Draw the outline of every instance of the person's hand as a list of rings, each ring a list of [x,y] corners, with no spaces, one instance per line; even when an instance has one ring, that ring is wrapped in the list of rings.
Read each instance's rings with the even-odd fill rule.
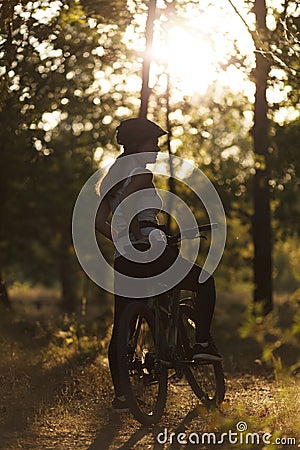
[[[155,229],[151,231],[149,235],[149,241],[151,245],[154,249],[163,249],[166,247],[167,243],[167,239],[165,233],[158,229]]]

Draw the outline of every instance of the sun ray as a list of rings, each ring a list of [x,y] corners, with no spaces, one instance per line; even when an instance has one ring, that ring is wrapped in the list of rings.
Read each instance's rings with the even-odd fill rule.
[[[248,55],[250,68],[251,64],[251,56],[253,52],[253,44],[250,36],[244,24],[230,6],[230,4],[220,6],[220,2],[210,3],[204,12],[194,6],[192,10],[186,11],[186,15],[171,21],[162,21],[155,31],[152,56],[154,62],[151,74],[151,84],[155,85],[155,76],[164,71],[168,71],[174,84],[186,95],[191,95],[195,94],[204,95],[210,85],[216,81],[220,84],[226,85],[236,91],[238,89],[242,90],[248,87],[244,82],[245,76],[241,70],[234,70],[234,65],[226,75],[228,61],[235,51],[234,46],[235,44],[242,53]]]

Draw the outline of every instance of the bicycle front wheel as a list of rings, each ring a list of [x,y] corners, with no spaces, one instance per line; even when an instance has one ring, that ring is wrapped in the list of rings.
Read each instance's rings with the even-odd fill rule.
[[[192,389],[196,395],[202,402],[205,406],[209,407],[218,406],[224,400],[225,392],[225,385],[224,374],[222,364],[220,361],[194,361],[187,365],[185,372],[186,377]],[[187,360],[189,360],[191,356],[193,346],[195,342],[195,336],[196,326],[194,309],[188,305],[180,305],[180,334]],[[212,337],[210,337],[211,343],[214,345]]]
[[[128,403],[130,410],[138,421],[143,424],[148,425],[158,422],[163,413],[166,402],[167,392],[167,368],[161,364],[157,356],[154,315],[149,307],[141,301],[137,301],[128,305],[121,319],[119,331],[118,350],[118,364],[119,374],[123,391]]]

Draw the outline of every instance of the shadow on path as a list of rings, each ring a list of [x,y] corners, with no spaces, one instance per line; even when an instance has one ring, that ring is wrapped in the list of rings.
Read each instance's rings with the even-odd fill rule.
[[[29,343],[27,337],[23,337],[24,343],[28,348],[22,359],[12,360],[11,366],[7,362],[7,367],[0,372],[0,450],[14,445],[16,439],[19,439],[31,431],[32,426],[45,409],[55,409],[63,397],[65,391],[75,387],[77,376],[82,368],[91,364],[96,358],[98,354],[94,351],[88,352],[84,354],[76,353],[63,362],[56,364],[49,368],[43,367],[43,362],[39,362],[32,364],[30,357],[30,348],[36,346],[34,350],[37,353],[43,350],[49,342],[46,339],[42,346],[33,342]],[[17,356],[21,353],[21,347]],[[18,337],[21,341],[22,336]]]
[[[109,421],[106,425],[97,436],[94,441],[87,450],[97,450],[108,449],[118,434],[122,426],[122,422],[119,415],[118,416],[117,414],[112,416]]]
[[[166,433],[166,428],[159,425],[147,426],[141,426],[124,442],[122,442],[122,429],[126,430],[127,426],[120,415],[113,414],[108,422],[98,434],[94,441],[87,450],[105,450],[109,449],[114,450],[129,450],[133,448],[150,448],[150,444],[153,450],[166,449],[165,445],[169,445],[169,448],[178,450],[182,447],[177,442],[170,445],[168,439],[165,443]],[[183,433],[187,425],[193,421],[199,415],[199,406],[197,406],[186,415],[174,429],[174,424],[171,425],[173,430],[167,430],[176,434]],[[143,442],[147,438],[147,443]],[[137,445],[140,441],[140,446]]]

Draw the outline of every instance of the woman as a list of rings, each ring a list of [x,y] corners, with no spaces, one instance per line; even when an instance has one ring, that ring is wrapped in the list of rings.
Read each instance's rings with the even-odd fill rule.
[[[153,173],[147,169],[146,165],[155,162],[159,151],[158,138],[167,133],[155,123],[143,118],[136,118],[123,121],[117,129],[117,142],[123,146],[124,151],[116,160],[100,184],[100,192],[102,200],[97,213],[96,222],[96,229],[111,241],[113,234],[117,236],[117,248],[114,265],[115,273],[115,287],[121,286],[118,274],[126,275],[129,280],[128,284],[124,283],[123,288],[124,296],[115,295],[115,303],[114,324],[109,349],[109,363],[116,396],[112,404],[116,412],[128,411],[126,400],[122,392],[118,375],[117,364],[117,341],[118,325],[122,312],[132,299],[129,295],[125,296],[132,288],[129,277],[139,277],[146,281],[148,277],[163,273],[177,258],[173,248],[166,246],[166,236],[158,223],[157,216],[162,206],[162,202],[153,184]],[[209,343],[209,332],[215,305],[215,290],[214,279],[210,276],[203,285],[198,282],[201,268],[194,264],[182,281],[176,284],[176,288],[194,291],[196,295],[196,303],[195,310],[197,318],[196,339],[192,357],[196,359],[221,360],[222,358]],[[149,248],[149,239],[157,257],[148,262],[132,257],[128,244],[128,230],[132,245],[142,256]],[[112,225],[107,221],[112,212],[114,216],[113,220],[116,230],[112,230]],[[185,266],[186,260],[180,256],[182,265]],[[122,208],[121,202],[126,206]],[[123,158],[130,155],[130,158]]]

